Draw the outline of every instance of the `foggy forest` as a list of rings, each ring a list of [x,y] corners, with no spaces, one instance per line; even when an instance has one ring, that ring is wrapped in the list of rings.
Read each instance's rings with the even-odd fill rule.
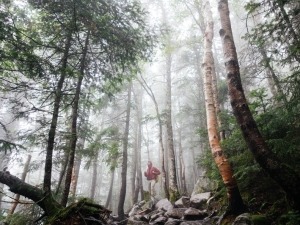
[[[223,0],[215,1],[193,0],[0,0],[0,225],[65,225],[131,224],[208,225],[212,224],[249,225],[300,225],[300,4],[299,0]]]

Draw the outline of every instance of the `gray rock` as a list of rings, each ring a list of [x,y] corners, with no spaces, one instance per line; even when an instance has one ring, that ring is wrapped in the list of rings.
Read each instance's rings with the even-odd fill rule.
[[[182,196],[179,200],[176,201],[174,205],[176,206],[174,207],[181,208],[188,208],[190,205],[190,198],[186,196]]]
[[[190,198],[190,206],[197,209],[202,209],[200,210],[206,209],[207,205],[207,203],[208,199],[211,197],[211,192],[207,192],[203,193],[194,195]]]
[[[202,221],[203,225],[213,225],[217,224],[217,223],[219,219],[219,217],[217,216],[215,216],[210,218],[208,217],[206,218]]]
[[[182,222],[184,221],[180,219],[169,218],[165,224],[166,225],[178,225]]]
[[[208,216],[208,214],[206,210],[202,210],[202,211],[191,207],[187,209],[184,213],[184,219],[187,220],[201,220]]]
[[[204,174],[200,176],[199,177],[195,185],[194,186],[193,193],[192,191],[192,196],[200,193],[207,192],[213,190],[215,190],[217,187],[217,182],[209,180]]]
[[[166,198],[164,199],[163,199],[157,202],[155,206],[156,209],[164,209],[162,210],[167,211],[173,209],[174,207],[170,201]]]
[[[167,218],[163,216],[159,216],[159,217],[155,219],[155,220],[150,222],[149,224],[155,225],[164,224],[166,223],[167,219]]]
[[[154,214],[151,214],[150,219],[150,221],[153,221],[160,217],[164,215],[164,212],[162,211],[156,210]]]
[[[174,208],[172,209],[167,211],[165,215],[172,218],[179,219],[183,218],[184,214],[186,210],[186,208]]]

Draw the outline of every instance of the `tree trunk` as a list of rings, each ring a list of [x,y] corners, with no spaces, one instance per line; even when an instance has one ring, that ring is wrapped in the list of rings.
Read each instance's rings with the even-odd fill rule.
[[[7,171],[0,171],[0,182],[7,185],[10,189],[9,190],[15,193],[23,196],[32,200],[43,209],[47,218],[45,224],[49,225],[70,224],[84,224],[89,225],[95,224],[95,220],[99,224],[107,224],[108,216],[112,212],[99,205],[88,202],[84,199],[66,208],[61,205],[52,197],[51,193],[49,194],[45,193],[43,190],[31,185],[26,183],[20,179],[12,175]],[[90,220],[92,214],[93,216],[93,220]]]
[[[55,91],[54,107],[53,109],[52,118],[50,128],[48,135],[45,164],[43,188],[45,192],[50,193],[51,191],[52,166],[52,160],[54,145],[54,141],[56,133],[57,124],[58,120],[60,104],[62,96],[62,90],[66,75],[67,71],[67,67],[70,47],[71,47],[72,34],[71,30],[67,35],[66,40],[63,57],[62,58],[61,74]]]
[[[12,175],[7,171],[0,171],[0,182],[6,185],[10,188],[9,190],[14,193],[17,194],[21,195],[32,200],[44,210],[47,216],[51,216],[55,214],[60,210],[63,208],[59,203],[55,201],[51,194],[47,193],[46,193],[42,190],[36,187],[26,183],[17,177]]]
[[[299,189],[300,183],[300,176],[288,166],[280,161],[267,145],[260,132],[248,106],[243,90],[241,82],[238,60],[232,33],[231,24],[229,15],[228,2],[227,0],[219,1],[219,6],[218,6],[221,22],[222,30],[221,28],[220,33],[222,40],[227,78],[230,99],[234,114],[244,137],[257,162],[282,188],[290,199],[294,204],[294,208],[300,209],[300,193]]]
[[[63,154],[63,159],[62,168],[61,166],[58,182],[57,187],[55,193],[55,195],[59,195],[58,194],[61,188],[61,185],[65,176],[66,171],[67,167],[69,154],[68,153],[66,149],[63,152],[64,156]]]
[[[21,177],[21,181],[23,181],[24,182],[28,172],[31,159],[31,155],[28,155],[27,160],[24,166],[23,172]],[[13,214],[18,204],[18,202],[20,198],[20,194],[17,194],[15,198],[15,202],[13,204],[11,209],[9,213],[11,215]]]
[[[141,200],[145,199],[144,198],[143,187],[142,177],[141,158],[142,132],[142,128],[143,104],[143,93],[141,87],[139,87],[139,88],[136,95],[135,96],[137,107],[137,131],[136,140],[137,158],[136,177],[136,186],[135,184],[136,189],[134,191],[134,197],[133,201],[134,203],[138,202],[138,198],[139,192],[141,195]]]
[[[205,101],[209,142],[213,157],[218,167],[220,174],[225,185],[227,189],[227,193],[229,204],[228,212],[235,214],[242,213],[245,209],[235,178],[234,178],[232,169],[229,162],[226,158],[220,145],[218,134],[217,124],[217,120],[215,104],[214,91],[213,87],[212,80],[214,69],[213,70],[214,65],[212,49],[213,32],[213,28],[212,13],[210,9],[210,6],[207,2],[207,11],[206,18],[207,18],[205,35],[204,42],[204,55],[202,67],[203,69],[204,91],[205,95]]]
[[[132,160],[131,167],[132,165],[131,176],[131,201],[132,205],[136,203],[135,198],[135,190],[138,189],[137,182],[136,183],[137,171],[138,152],[137,145],[137,141],[138,125],[136,120],[135,123],[135,143],[133,149],[133,153],[131,158]]]
[[[179,196],[179,193],[177,181],[176,166],[175,153],[173,139],[172,115],[171,94],[172,96],[171,89],[171,71],[172,57],[170,53],[168,53],[166,61],[167,59],[166,65],[167,69],[166,76],[167,80],[166,103],[166,121],[167,135],[167,139],[169,158],[169,192],[170,196],[169,198],[171,202],[175,202]]]
[[[111,203],[112,199],[112,195],[114,182],[115,173],[115,169],[114,168],[111,172],[111,177],[110,184],[109,193],[108,191],[107,199],[105,205],[106,208],[112,207]]]
[[[179,150],[179,154],[180,170],[182,186],[182,190],[181,190],[183,195],[187,195],[188,194],[187,189],[186,181],[185,170],[185,164],[183,155],[182,140],[182,132],[181,128],[178,129],[179,137],[179,142],[178,146]]]
[[[121,221],[123,221],[125,217],[124,212],[124,206],[126,194],[126,189],[127,171],[128,151],[129,128],[130,121],[131,105],[131,95],[132,83],[130,82],[128,90],[128,96],[126,114],[125,130],[124,134],[123,143],[123,152],[122,156],[123,160],[122,166],[121,177],[121,184],[119,201],[118,208],[118,216]]]
[[[72,174],[71,184],[71,188],[70,192],[72,196],[73,201],[75,201],[76,192],[78,180],[81,164],[82,159],[82,155],[80,154],[78,154],[75,158],[75,162],[74,168]],[[88,129],[86,126],[87,126],[89,120],[90,114],[90,106],[88,106],[84,105],[83,112],[83,118],[78,127],[78,131]],[[77,145],[77,149],[79,149],[83,150],[85,143],[87,135],[85,131],[79,138]],[[84,96],[84,102],[89,101],[90,92],[88,94]]]
[[[3,170],[8,167],[9,161],[10,161],[10,157],[11,153],[6,153],[3,151],[1,151],[0,154],[0,166],[1,170]],[[1,191],[0,194],[0,211],[2,208],[2,199],[4,195],[5,194]],[[3,185],[0,181],[0,190],[2,190],[3,190],[4,184]]]
[[[97,183],[97,175],[98,171],[97,173],[98,161],[98,151],[97,151],[94,159],[93,160],[93,166],[92,181],[90,195],[90,199],[94,200],[95,198],[95,194]]]
[[[76,146],[77,138],[77,126],[78,112],[80,95],[81,91],[81,87],[84,75],[84,71],[86,66],[86,59],[89,42],[89,39],[90,31],[88,31],[85,41],[82,58],[81,58],[79,75],[76,87],[73,105],[72,108],[72,113],[71,134],[70,145],[69,158],[68,165],[66,175],[65,184],[62,198],[61,203],[64,207],[65,206],[67,205],[70,188],[72,178],[72,174],[74,163]]]
[[[143,82],[140,82],[143,87],[147,93],[151,98],[155,106],[156,115],[158,120],[159,130],[159,142],[161,157],[161,173],[163,186],[165,194],[165,197],[169,199],[170,195],[169,192],[169,188],[167,182],[166,176],[165,159],[165,150],[163,142],[163,123],[160,112],[159,111],[158,104],[156,100],[155,96],[152,90],[147,84],[143,77],[141,77]]]

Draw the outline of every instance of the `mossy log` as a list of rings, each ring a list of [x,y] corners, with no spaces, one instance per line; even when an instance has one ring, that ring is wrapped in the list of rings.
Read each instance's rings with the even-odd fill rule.
[[[83,199],[78,202],[71,205],[59,211],[54,216],[50,217],[49,216],[46,224],[49,225],[68,225],[83,224],[92,225],[107,224],[108,219],[111,212],[112,211],[108,210],[100,205],[89,202],[88,201],[87,199]]]
[[[19,194],[34,201],[38,205],[43,209],[47,217],[46,224],[49,225],[77,225],[81,224],[92,225],[106,224],[111,211],[107,209],[100,205],[89,202],[85,199],[82,200],[67,207],[64,207],[57,202],[53,197],[51,193],[45,194],[45,192],[39,188],[32,185],[28,184],[17,177],[11,174],[7,171],[0,171],[0,182],[8,186],[13,193]]]

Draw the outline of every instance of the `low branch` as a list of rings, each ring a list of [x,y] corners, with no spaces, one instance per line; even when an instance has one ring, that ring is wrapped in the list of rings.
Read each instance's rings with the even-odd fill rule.
[[[53,198],[51,194],[49,195],[45,195],[43,191],[39,188],[32,185],[28,184],[17,177],[13,175],[12,175],[7,171],[0,171],[0,182],[8,186],[10,191],[16,194],[22,195],[23,196],[32,200],[44,210],[47,215],[50,215],[54,213],[58,208],[62,208]]]

